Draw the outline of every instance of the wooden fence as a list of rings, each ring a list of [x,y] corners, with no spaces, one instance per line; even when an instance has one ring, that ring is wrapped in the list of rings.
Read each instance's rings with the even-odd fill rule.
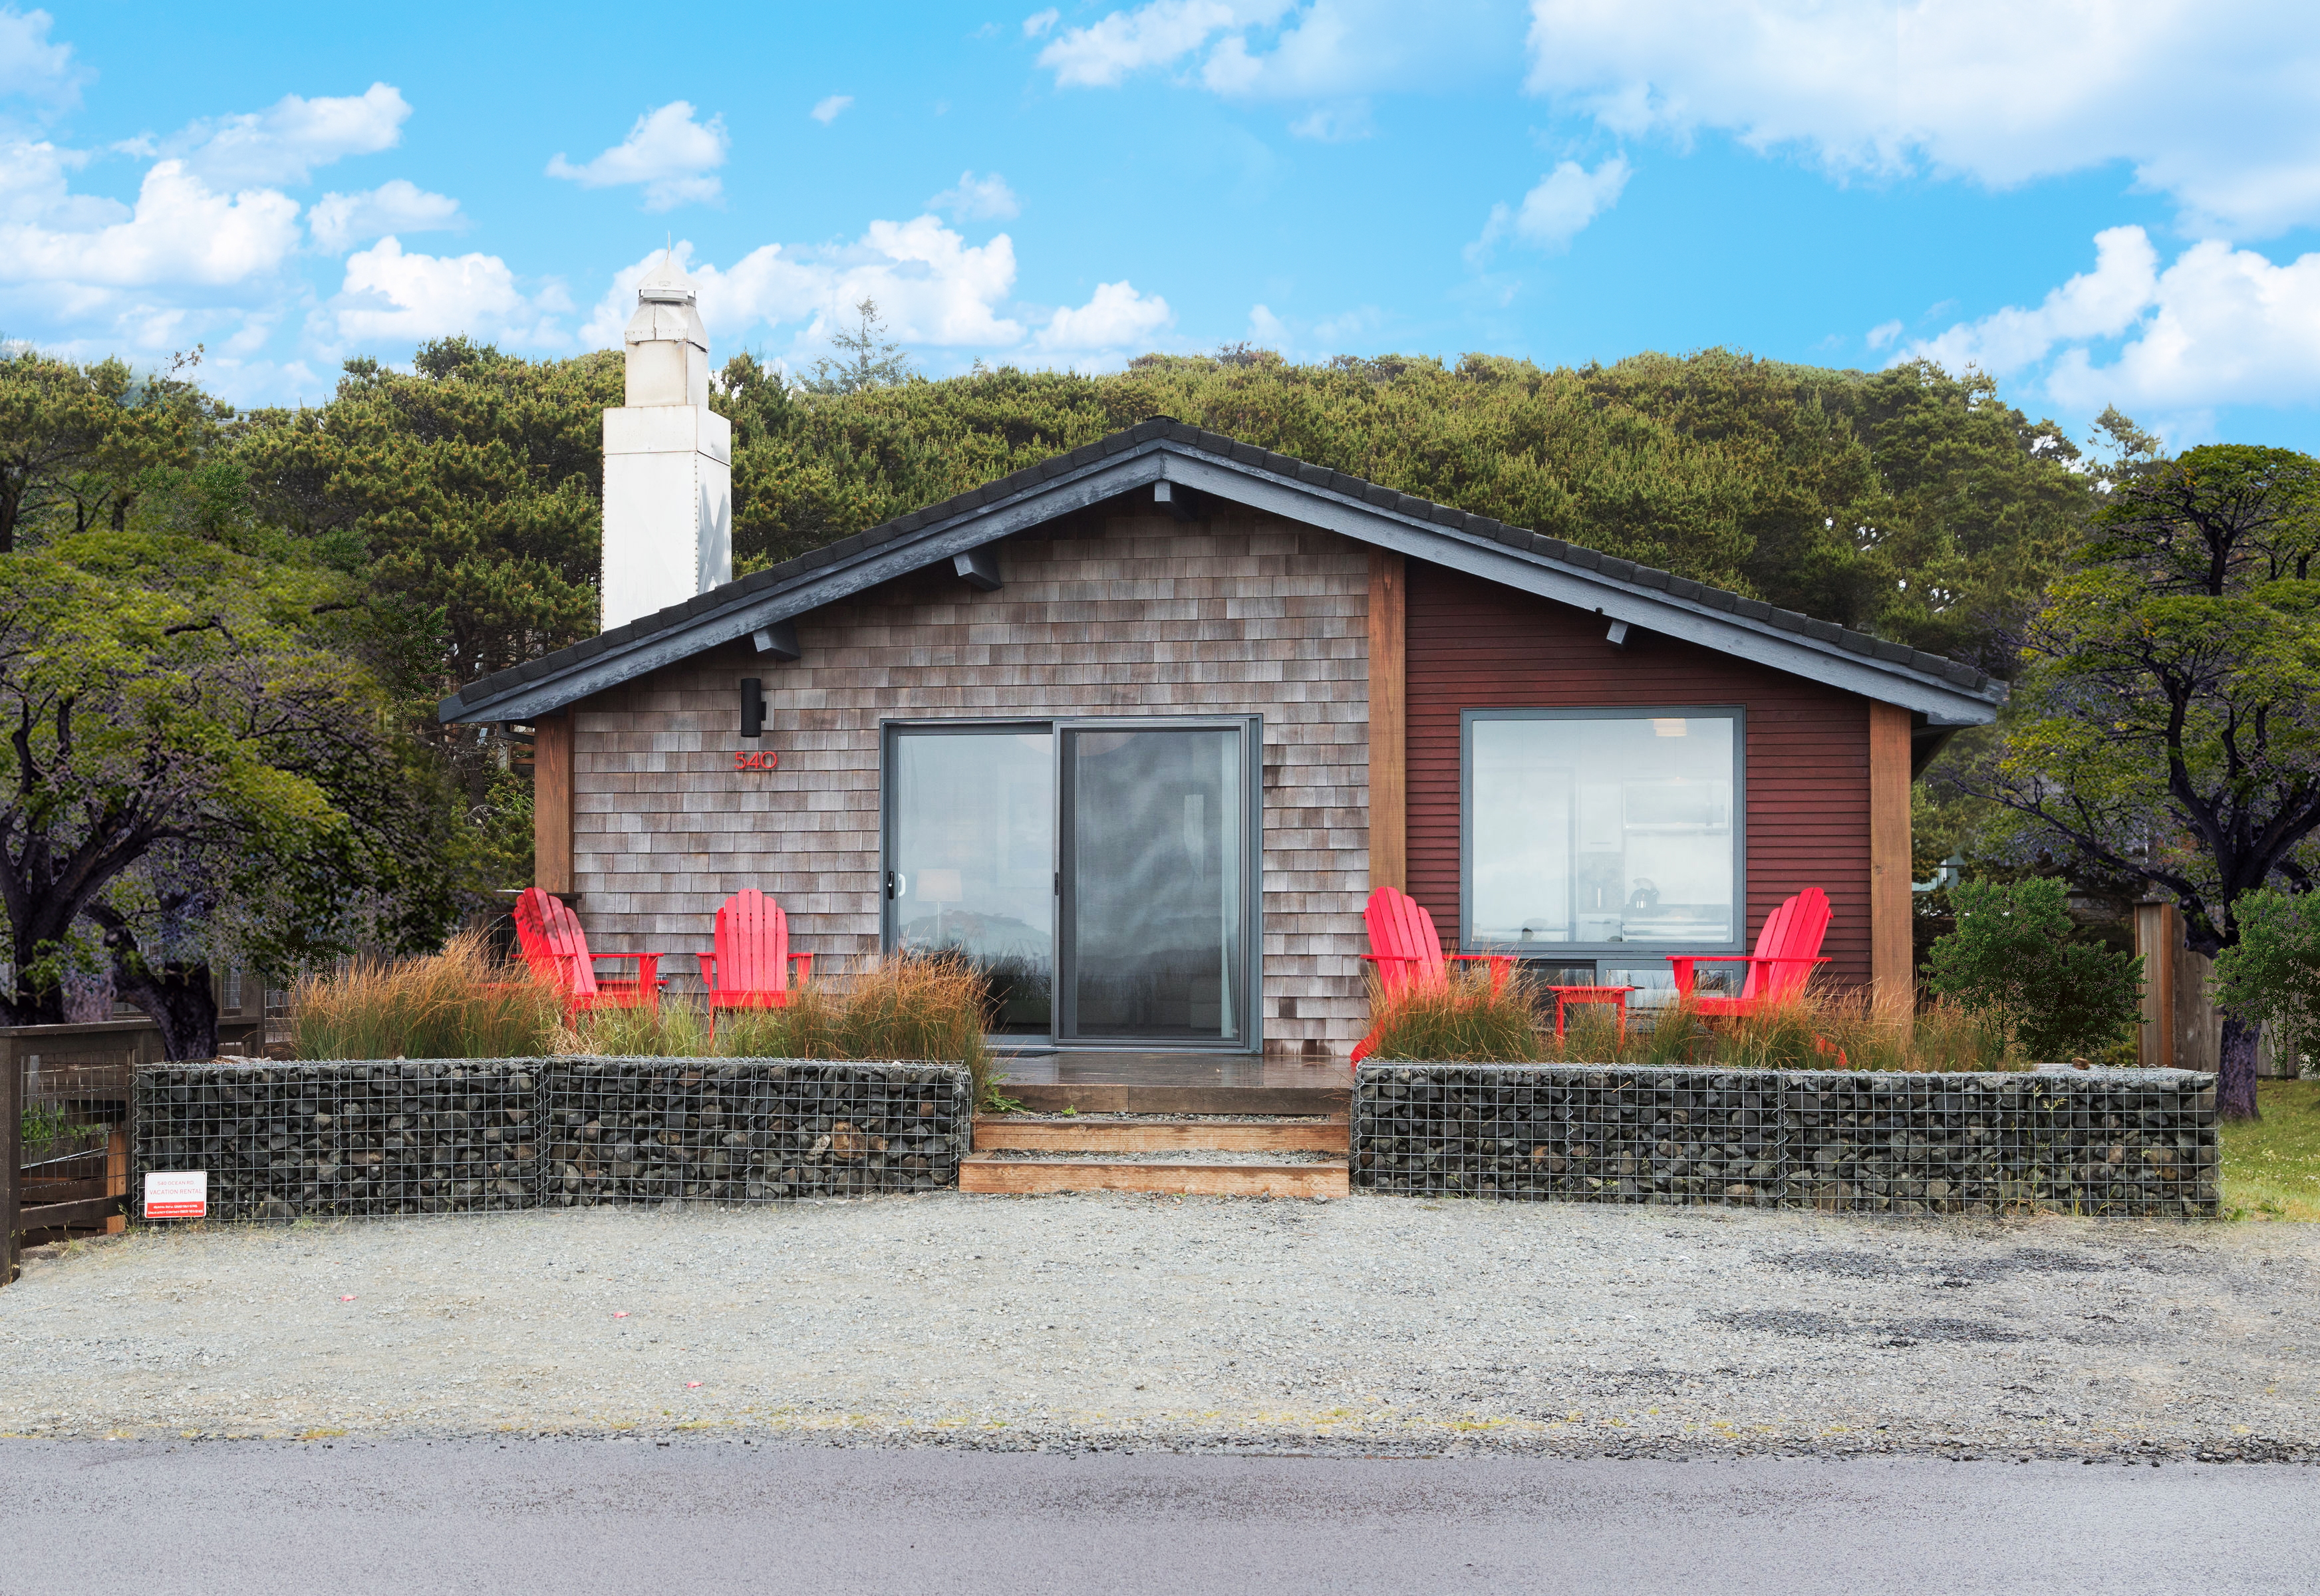
[[[129,1138],[131,1073],[136,1066],[162,1061],[159,1029],[140,1018],[61,1026],[0,1028],[0,1286],[17,1278],[23,1246],[77,1233],[102,1233],[122,1229],[129,1209]],[[256,1011],[247,1018],[220,1019],[221,1048],[248,1054],[262,1050],[264,1016]],[[28,1147],[23,1139],[26,1114],[36,1113],[48,1124],[70,1128],[68,1133]]]

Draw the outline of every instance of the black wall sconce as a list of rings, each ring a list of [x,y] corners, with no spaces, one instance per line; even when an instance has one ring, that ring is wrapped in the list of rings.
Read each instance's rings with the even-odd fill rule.
[[[766,719],[766,708],[761,678],[743,678],[740,683],[740,736],[746,739],[761,738]]]

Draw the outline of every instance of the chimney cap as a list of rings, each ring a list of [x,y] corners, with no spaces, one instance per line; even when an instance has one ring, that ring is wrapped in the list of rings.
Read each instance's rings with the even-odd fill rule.
[[[639,302],[692,304],[697,302],[696,286],[677,264],[672,250],[639,282],[637,290]]]

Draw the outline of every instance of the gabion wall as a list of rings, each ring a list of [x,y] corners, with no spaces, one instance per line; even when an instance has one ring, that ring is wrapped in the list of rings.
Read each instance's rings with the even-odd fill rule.
[[[973,1121],[963,1071],[929,1066],[640,1059],[558,1062],[543,1092],[549,1164],[543,1173],[544,1202],[566,1205],[676,1199],[735,1202],[954,1187]]]
[[[741,1202],[952,1187],[972,1127],[970,1088],[964,1069],[931,1065],[725,1060],[564,1059],[165,1065],[138,1068],[132,1088],[133,1199],[147,1171],[207,1170],[211,1216],[226,1220],[382,1215],[669,1201]]]
[[[1636,1203],[1699,1204],[1910,1213],[2055,1210],[2085,1214],[2213,1216],[2219,1211],[2215,1077],[2181,1071],[2110,1070],[1978,1075],[1742,1072],[1639,1066],[1393,1065],[1365,1065],[1357,1071],[1351,1120],[1353,1187],[1386,1193]]]

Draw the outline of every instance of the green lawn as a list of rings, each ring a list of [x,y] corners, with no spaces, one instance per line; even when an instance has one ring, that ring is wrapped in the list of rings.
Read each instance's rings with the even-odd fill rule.
[[[2320,1220],[2320,1081],[2265,1081],[2258,1084],[2262,1119],[2250,1125],[2225,1124],[2221,1134],[2224,1207],[2230,1217]]]

